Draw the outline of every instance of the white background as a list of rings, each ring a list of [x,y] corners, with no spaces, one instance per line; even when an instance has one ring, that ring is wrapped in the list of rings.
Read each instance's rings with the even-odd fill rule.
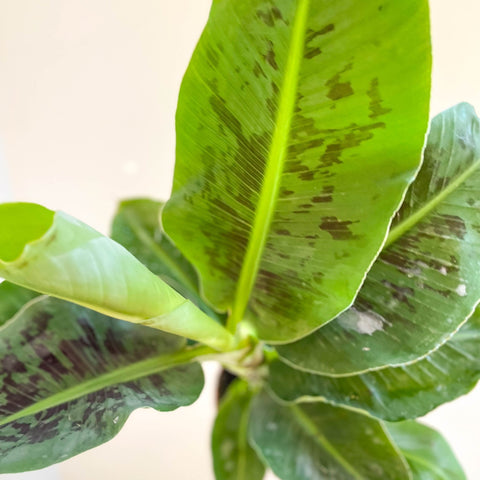
[[[190,55],[207,17],[210,0],[0,0],[0,200],[7,198],[41,203],[53,209],[62,209],[106,233],[118,198],[134,196],[168,199],[174,162],[174,114],[179,84]],[[0,475],[1,479],[74,480],[114,478],[118,480],[192,480],[212,480],[209,452],[209,432],[214,413],[212,386],[215,367],[208,366],[209,385],[198,404],[168,415],[145,410],[136,411],[120,434],[108,444],[63,463],[57,467],[33,474]],[[478,28],[479,0],[431,0],[434,55],[432,115],[462,100],[468,101],[480,109],[480,34]],[[478,388],[473,393],[436,410],[426,420],[443,431],[467,470],[469,480],[480,480],[480,413],[480,392]],[[6,159],[9,183],[3,173]]]

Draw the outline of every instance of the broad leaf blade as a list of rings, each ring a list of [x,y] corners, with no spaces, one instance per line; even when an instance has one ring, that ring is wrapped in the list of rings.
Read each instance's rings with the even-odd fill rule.
[[[335,377],[323,376],[294,369],[279,361],[274,362],[270,367],[269,384],[275,395],[285,401],[306,402],[321,401],[356,409],[361,409],[376,417],[390,421],[394,421],[417,418],[426,414],[438,406],[467,393],[474,387],[480,377],[480,358],[478,354],[480,343],[480,313],[476,312],[469,320],[451,339],[430,355],[423,359],[409,365],[387,368],[353,376]]]
[[[248,425],[252,398],[252,394],[247,383],[237,380],[230,386],[226,395],[222,401],[215,423],[212,434],[212,450],[215,476],[217,480],[262,480],[265,473],[265,468],[255,452],[248,443]]]
[[[149,199],[130,199],[121,202],[113,221],[112,228],[112,239],[122,245],[154,273],[167,283],[184,297],[190,300],[201,309],[213,317],[221,317],[207,306],[201,297],[199,290],[198,276],[193,267],[163,232],[160,225],[160,213],[163,203]]]
[[[411,479],[409,470],[403,458],[392,443],[382,424],[370,418],[341,408],[337,408],[324,404],[282,406],[276,403],[264,393],[254,401],[250,429],[252,439],[258,452],[266,461],[275,474],[282,480],[390,480],[406,480]]]
[[[361,8],[352,0],[335,1],[281,0],[272,4],[270,0],[214,1],[211,16],[182,83],[177,114],[177,157],[173,193],[162,214],[165,230],[200,273],[206,298],[219,309],[232,311],[231,328],[246,317],[261,338],[273,342],[288,342],[305,335],[331,319],[350,304],[385,237],[389,222],[419,164],[427,122],[430,62],[428,9],[426,1],[364,1]]]
[[[202,312],[150,271],[124,248],[112,240],[102,235],[85,224],[61,212],[53,212],[39,205],[23,203],[0,204],[0,223],[5,230],[0,237],[0,276],[19,285],[82,305],[114,317],[149,326],[204,342],[215,348],[229,348],[232,341],[231,335],[221,326]]]
[[[184,347],[185,341],[180,338],[151,329],[112,319],[82,307],[52,298],[41,297],[28,304],[0,330],[0,457],[0,473],[15,472],[38,469],[65,459],[109,440],[119,431],[131,412],[137,408],[148,406],[164,412],[194,402],[203,387],[203,375],[198,363],[168,369]]]
[[[411,421],[395,424],[388,424],[387,426],[390,433],[406,459],[413,473],[414,480],[467,480],[465,474],[448,444],[438,432],[420,423]]]
[[[280,356],[304,369],[331,375],[342,375],[414,361],[439,347],[453,334],[472,313],[480,298],[480,278],[478,271],[480,252],[480,218],[478,214],[480,186],[480,122],[470,104],[460,104],[435,117],[432,122],[423,166],[411,188],[396,219],[385,249],[372,267],[353,307],[324,328],[299,342],[279,348]]]

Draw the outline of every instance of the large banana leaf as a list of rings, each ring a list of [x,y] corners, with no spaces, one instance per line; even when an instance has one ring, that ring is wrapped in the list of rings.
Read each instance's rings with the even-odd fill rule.
[[[255,452],[249,444],[248,433],[248,427],[253,393],[247,383],[237,379],[229,388],[221,403],[212,433],[212,449],[214,470],[216,480],[262,480],[265,473],[265,468]]]
[[[112,238],[127,249],[151,271],[157,275],[182,295],[190,300],[209,316],[219,319],[223,317],[207,306],[200,296],[198,276],[193,267],[169,239],[161,229],[160,220],[160,210],[164,204],[150,199],[132,199],[122,201],[119,206],[112,225]]]
[[[480,262],[480,121],[469,104],[461,104],[442,113],[433,119],[426,149],[424,163],[395,221],[385,249],[373,266],[353,306],[324,328],[302,340],[279,349],[280,356],[301,368],[330,375],[341,375],[414,361],[439,347],[453,334],[472,313],[480,298],[480,277],[478,273]]]
[[[350,304],[385,237],[390,220],[418,166],[427,126],[430,64],[428,5],[426,0],[364,0],[360,9],[355,0],[241,0],[214,1],[210,18],[182,83],[177,114],[177,157],[173,193],[163,212],[163,224],[167,232],[200,273],[206,298],[218,308],[231,312],[230,329],[246,318],[261,339],[276,342],[288,342],[305,335],[331,319]]]
[[[396,424],[388,424],[387,427],[389,432],[405,457],[412,471],[414,480],[466,480],[466,476],[452,451],[447,443],[438,432],[420,423],[410,421]]]
[[[164,412],[194,402],[203,387],[203,374],[198,364],[174,366],[192,359],[199,351],[185,350],[185,340],[156,330],[113,319],[74,304],[43,296],[31,301],[0,328],[0,473],[15,472],[37,469],[70,457],[111,439],[121,428],[131,412],[137,408],[148,406]]]
[[[202,312],[150,271],[123,247],[79,221],[61,212],[56,213],[38,205],[22,203],[0,204],[0,223],[2,227],[0,238],[0,276],[14,283],[40,292],[71,301],[114,317],[149,326],[204,342],[215,348],[228,349],[232,343],[232,336],[220,325]]]
[[[283,406],[276,403],[267,394],[262,394],[253,401],[250,433],[256,450],[280,479],[287,480],[411,480],[411,475],[405,460],[392,442],[382,423],[354,412],[320,403],[314,404]]]
[[[386,368],[362,374],[343,377],[329,377],[301,371],[290,367],[280,361],[275,361],[270,367],[269,384],[274,393],[282,400],[300,402],[321,401],[356,409],[361,409],[376,417],[391,421],[411,419],[424,415],[438,406],[469,392],[480,378],[480,312],[477,311],[452,339],[447,342],[437,350],[423,359],[408,365]]]

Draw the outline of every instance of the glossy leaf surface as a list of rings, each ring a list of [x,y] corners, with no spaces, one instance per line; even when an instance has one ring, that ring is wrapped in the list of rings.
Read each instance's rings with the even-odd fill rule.
[[[252,393],[245,382],[236,380],[229,388],[220,406],[212,434],[212,450],[215,476],[216,480],[262,480],[265,473],[265,468],[255,452],[248,443],[248,427],[252,397]]]
[[[427,357],[419,361],[405,366],[391,367],[358,375],[342,377],[331,377],[314,374],[294,369],[279,361],[274,362],[270,367],[269,384],[275,395],[286,401],[321,401],[357,409],[361,409],[376,417],[391,421],[416,418],[425,414],[442,404],[469,392],[480,378],[480,315],[477,311],[453,338]]]
[[[422,168],[408,193],[390,234],[387,246],[373,266],[353,306],[324,328],[299,342],[279,348],[282,358],[304,369],[331,375],[341,375],[414,361],[443,344],[473,312],[480,298],[480,215],[480,121],[469,104],[460,104],[435,117],[432,123]]]
[[[204,342],[215,348],[229,348],[232,339],[228,332],[150,271],[123,247],[85,224],[61,212],[56,213],[38,205],[21,203],[0,204],[0,223],[5,229],[0,236],[0,276],[16,284],[79,304],[114,317],[149,326]]]
[[[123,246],[153,272],[182,295],[190,300],[210,316],[220,318],[221,316],[208,307],[202,299],[199,290],[198,277],[193,267],[163,232],[160,225],[160,213],[163,203],[148,199],[132,199],[121,202],[114,219],[112,227],[112,238]]]
[[[300,405],[282,406],[273,401],[268,395],[262,394],[253,402],[250,433],[256,449],[277,476],[283,480],[394,480],[406,480],[411,478],[409,470],[404,460],[385,432],[383,425],[374,419],[343,409],[320,403]]]
[[[465,475],[455,456],[447,443],[439,433],[432,429],[420,423],[411,421],[395,424],[389,424],[387,428],[406,459],[413,473],[413,480],[467,480]]]
[[[354,0],[327,1],[323,0],[227,0],[214,2],[208,23],[182,83],[177,114],[177,157],[173,193],[162,214],[165,230],[201,274],[205,296],[218,308],[231,311],[230,328],[246,318],[261,339],[281,343],[304,336],[348,307],[384,239],[390,220],[419,164],[428,117],[430,54],[427,0],[403,0],[363,1],[361,9]]]
[[[109,440],[119,431],[131,412],[137,408],[148,406],[163,412],[191,403],[199,396],[203,386],[203,375],[198,363],[168,368],[180,360],[186,343],[183,339],[148,328],[113,319],[79,306],[53,298],[39,297],[28,304],[0,329],[0,473],[15,472],[38,469],[65,459]]]

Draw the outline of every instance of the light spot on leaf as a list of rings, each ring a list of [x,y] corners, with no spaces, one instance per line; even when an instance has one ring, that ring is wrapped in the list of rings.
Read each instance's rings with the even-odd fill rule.
[[[346,329],[355,331],[361,334],[372,335],[374,332],[383,330],[383,318],[379,315],[373,312],[362,312],[352,307],[341,315],[338,320],[342,327],[346,328]]]

